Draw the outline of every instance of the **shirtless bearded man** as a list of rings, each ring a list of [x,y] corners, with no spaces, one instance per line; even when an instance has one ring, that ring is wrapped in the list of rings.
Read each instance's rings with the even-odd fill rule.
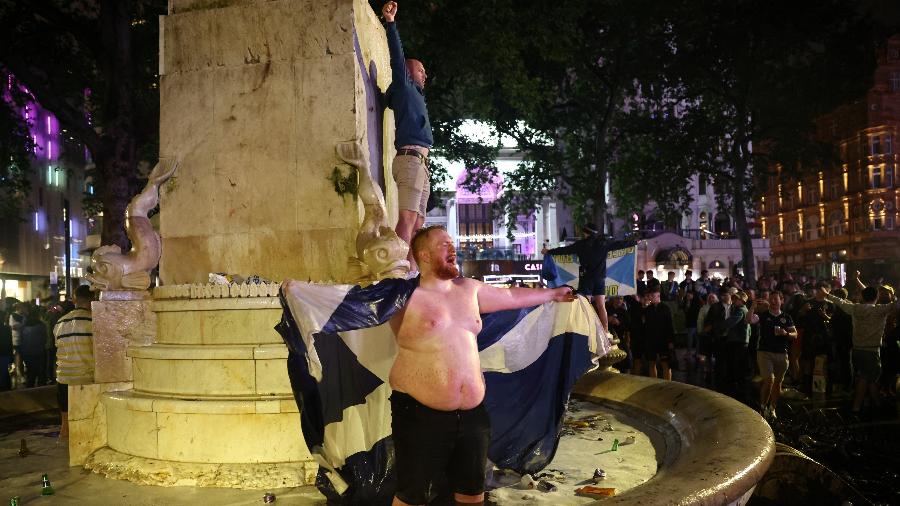
[[[424,504],[434,499],[436,483],[444,477],[449,478],[457,504],[483,504],[485,467],[490,436],[489,418],[483,404],[485,384],[480,365],[476,337],[482,328],[481,313],[535,306],[550,301],[569,302],[575,298],[568,286],[555,289],[496,288],[473,279],[460,277],[452,239],[443,227],[430,227],[416,232],[412,242],[412,250],[421,271],[420,282],[406,306],[392,318],[391,322],[399,347],[399,352],[390,374],[393,440],[395,446],[398,483],[393,505]]]

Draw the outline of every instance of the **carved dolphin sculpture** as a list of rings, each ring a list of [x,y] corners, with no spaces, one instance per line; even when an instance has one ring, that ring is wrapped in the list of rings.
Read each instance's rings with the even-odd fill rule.
[[[357,281],[381,279],[395,277],[403,277],[409,272],[409,263],[406,259],[410,247],[387,224],[387,216],[385,202],[381,191],[372,181],[369,170],[368,150],[361,138],[336,144],[336,153],[341,160],[357,169],[359,179],[358,196],[364,205],[364,217],[356,241],[356,249],[357,257],[350,259],[352,270],[356,271]]]
[[[112,291],[121,290],[146,290],[150,284],[150,271],[159,264],[161,253],[161,239],[154,229],[148,217],[148,212],[157,206],[159,199],[159,187],[173,175],[178,165],[176,161],[162,158],[152,171],[143,190],[131,200],[127,209],[127,235],[132,244],[131,250],[124,255],[118,245],[104,245],[95,250],[91,258],[92,272],[85,276],[92,285],[92,289]]]

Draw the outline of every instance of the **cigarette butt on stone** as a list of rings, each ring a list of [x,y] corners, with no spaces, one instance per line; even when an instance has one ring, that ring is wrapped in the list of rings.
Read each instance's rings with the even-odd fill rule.
[[[616,492],[616,488],[605,487],[587,486],[583,486],[583,487],[576,489],[575,492],[578,495],[596,498],[609,497],[614,496]]]

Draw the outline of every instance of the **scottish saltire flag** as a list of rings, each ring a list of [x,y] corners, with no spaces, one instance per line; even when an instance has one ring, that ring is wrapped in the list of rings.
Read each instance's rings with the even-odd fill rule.
[[[573,281],[577,281],[579,277],[579,265],[577,255],[552,255],[546,254],[543,258],[543,262],[541,274],[542,278],[546,280],[549,287],[554,288],[565,285],[574,285]]]
[[[388,320],[408,302],[418,281],[390,279],[366,287],[286,281],[282,287],[283,318],[277,327],[289,349],[288,372],[301,415],[302,432],[308,448],[320,466],[316,485],[328,499],[357,504],[389,504],[394,492],[393,458],[388,376],[398,350]],[[568,396],[576,379],[596,365],[596,359],[608,352],[610,345],[590,304],[581,296],[574,303],[550,303],[530,308],[482,315],[483,329],[477,340],[487,388],[485,402],[491,420],[492,436],[488,457],[499,467],[532,473],[545,467],[553,458]]]
[[[636,294],[636,255],[637,249],[635,245],[631,247],[609,251],[607,255],[606,277],[605,282],[607,296],[619,296],[632,295]]]

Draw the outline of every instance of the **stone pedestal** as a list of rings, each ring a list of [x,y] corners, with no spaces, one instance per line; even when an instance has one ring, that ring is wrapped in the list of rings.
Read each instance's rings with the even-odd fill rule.
[[[69,466],[82,466],[88,457],[97,450],[107,445],[107,415],[105,407],[100,401],[102,395],[107,392],[127,390],[133,385],[129,382],[111,382],[69,386],[69,409],[68,413],[69,427]]]
[[[253,296],[233,297],[219,285],[196,285],[192,287],[166,287],[156,291],[151,307],[157,320],[157,340],[149,346],[128,346],[127,355],[133,362],[133,389],[103,394],[102,403],[106,416],[107,447],[85,462],[88,468],[108,476],[152,485],[190,485],[247,488],[294,487],[313,483],[316,467],[302,439],[298,408],[293,397],[286,366],[287,349],[273,327],[280,319],[281,307],[277,296],[277,284],[254,286]]]
[[[151,310],[150,294],[146,291],[103,291],[99,300],[92,303],[93,340],[95,363],[95,383],[130,382],[133,378],[131,358],[126,355],[126,349],[130,346],[146,346],[153,343],[156,333],[156,316]]]

